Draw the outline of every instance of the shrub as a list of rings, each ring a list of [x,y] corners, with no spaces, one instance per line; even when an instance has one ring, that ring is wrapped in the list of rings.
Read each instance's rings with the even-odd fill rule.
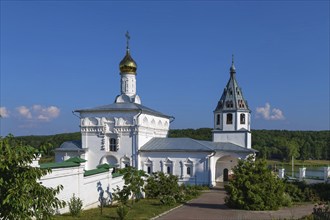
[[[145,191],[147,199],[148,198],[159,198],[166,195],[172,196],[174,197],[179,196],[180,192],[180,189],[178,183],[178,178],[175,176],[170,174],[168,175],[161,172],[156,172],[158,173],[155,173],[147,179],[147,183],[145,187]]]
[[[116,212],[120,220],[124,220],[126,217],[129,211],[129,208],[128,207],[124,205],[121,205],[117,207]]]
[[[180,191],[181,189],[183,196],[184,194],[184,200],[186,201],[196,197],[200,195],[200,190],[203,189],[199,186],[197,186],[185,185],[184,184],[180,186]]]
[[[316,205],[315,206],[313,209],[313,219],[318,220],[323,220],[330,219],[330,209],[329,204],[330,206],[329,202],[325,203],[320,203]]]
[[[173,196],[169,195],[163,195],[165,196],[160,196],[160,202],[164,205],[166,205],[170,206],[175,204],[176,202],[176,200]]]
[[[305,200],[305,198],[304,194],[298,186],[293,184],[294,183],[286,183],[285,186],[285,191],[291,198],[293,202],[301,202]]]
[[[235,178],[225,186],[225,191],[226,189],[228,195],[225,199],[227,205],[233,208],[236,208],[248,210],[275,210],[279,208],[283,203],[284,197],[284,183],[267,168],[266,160],[258,160],[254,161],[253,157],[250,157],[245,160],[239,160],[238,164],[233,170]]]
[[[73,196],[70,200],[69,205],[70,214],[73,216],[79,216],[82,210],[83,204],[82,200],[78,197],[77,196],[76,198],[74,193]]]

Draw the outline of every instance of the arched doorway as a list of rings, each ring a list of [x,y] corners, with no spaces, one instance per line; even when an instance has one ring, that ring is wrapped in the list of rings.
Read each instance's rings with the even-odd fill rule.
[[[228,179],[228,170],[226,167],[223,171],[223,180],[224,182],[228,181],[229,177]]]
[[[106,155],[108,156],[104,156],[101,160],[100,164],[105,164],[105,163],[110,165],[117,166],[118,166],[118,162],[117,158],[111,155]]]
[[[216,162],[215,169],[215,182],[222,182],[229,181],[229,176],[233,167],[237,165],[237,158],[233,156],[229,155],[228,155],[220,157]]]

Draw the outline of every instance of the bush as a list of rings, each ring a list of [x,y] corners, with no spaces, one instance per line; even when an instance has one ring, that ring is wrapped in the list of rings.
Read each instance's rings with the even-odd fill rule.
[[[330,206],[329,202],[325,203],[320,203],[316,205],[315,206],[313,209],[313,219],[318,220],[323,220],[330,219],[330,209],[329,204]]]
[[[163,195],[165,196],[160,196],[160,202],[164,205],[166,205],[170,206],[175,204],[176,202],[176,200],[173,196],[169,195]]]
[[[229,207],[242,209],[249,210],[275,210],[282,206],[285,194],[284,193],[284,183],[267,168],[266,160],[258,160],[254,161],[253,157],[249,157],[248,159],[244,160],[239,160],[238,164],[233,170],[235,178],[225,186],[225,191],[226,189],[228,195],[225,199],[226,203]]]
[[[184,184],[180,186],[180,191],[181,189],[183,196],[184,194],[184,201],[186,201],[196,197],[200,195],[200,190],[203,189],[199,186],[197,186],[185,185]]]
[[[305,200],[305,198],[304,194],[298,186],[293,184],[294,183],[286,183],[285,186],[285,191],[291,198],[293,202],[301,202]]]
[[[124,220],[126,217],[129,211],[129,208],[128,207],[124,205],[121,205],[117,207],[116,212],[120,220]]]
[[[178,183],[178,178],[175,176],[170,174],[168,175],[161,172],[156,172],[158,173],[155,173],[147,179],[147,183],[145,187],[145,191],[147,199],[148,198],[159,198],[163,196],[168,195],[174,197],[179,196],[180,192],[180,189]]]
[[[69,205],[70,214],[73,216],[79,216],[82,210],[83,204],[82,200],[78,197],[77,196],[76,198],[74,193],[73,196],[70,200]]]

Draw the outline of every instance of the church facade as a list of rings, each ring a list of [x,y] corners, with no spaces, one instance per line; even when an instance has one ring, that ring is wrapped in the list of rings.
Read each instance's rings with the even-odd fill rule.
[[[212,132],[213,141],[202,141],[189,138],[171,138],[167,137],[173,117],[142,105],[141,99],[137,94],[137,84],[136,80],[137,70],[137,64],[132,58],[127,38],[126,54],[119,65],[120,73],[120,93],[115,99],[114,103],[93,108],[74,110],[80,117],[81,141],[72,141],[64,142],[55,152],[56,162],[60,162],[76,156],[86,160],[85,170],[91,170],[102,164],[109,164],[121,168],[132,166],[142,170],[149,174],[160,171],[178,176],[180,183],[214,185],[218,182],[228,181],[231,176],[231,170],[237,164],[237,160],[246,158],[249,154],[254,154],[255,150],[251,149],[250,112],[248,105],[236,80],[236,70],[233,61],[230,70],[230,78],[214,111],[214,128]]]

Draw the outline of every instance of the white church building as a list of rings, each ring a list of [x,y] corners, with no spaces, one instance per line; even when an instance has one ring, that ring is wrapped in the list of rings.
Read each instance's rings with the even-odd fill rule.
[[[236,71],[233,61],[230,69],[229,80],[214,110],[214,123],[212,133],[213,141],[202,141],[189,138],[167,138],[173,117],[152,109],[143,105],[141,99],[137,93],[137,64],[132,58],[128,42],[128,35],[126,53],[119,65],[120,73],[120,93],[115,99],[114,103],[96,107],[75,110],[80,118],[81,141],[71,141],[65,142],[57,149],[55,154],[56,162],[66,161],[70,158],[79,157],[86,161],[84,165],[84,171],[93,170],[103,164],[108,164],[115,167],[122,168],[132,166],[142,170],[149,174],[160,171],[178,176],[180,183],[199,184],[214,186],[218,182],[228,181],[231,176],[231,169],[236,165],[239,158],[243,159],[256,152],[251,147],[251,137],[250,126],[251,120],[249,107],[236,80]]]

